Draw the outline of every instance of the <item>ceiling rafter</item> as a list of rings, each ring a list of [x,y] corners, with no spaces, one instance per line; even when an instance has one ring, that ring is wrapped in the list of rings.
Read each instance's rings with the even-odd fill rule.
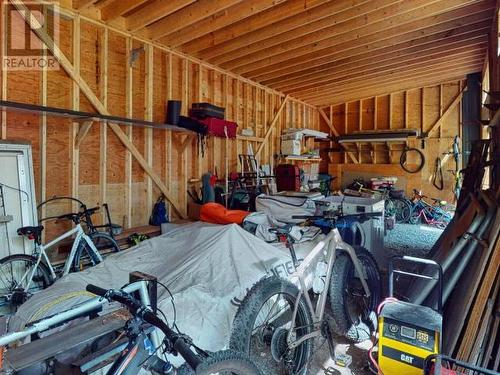
[[[106,21],[110,21],[117,18],[138,7],[146,2],[148,0],[116,0],[108,2],[105,6],[100,7],[101,13],[101,19],[106,22]],[[99,3],[95,6],[99,7]]]
[[[274,24],[286,18],[292,17],[298,14],[302,14],[313,8],[329,2],[330,0],[309,0],[305,2],[302,0],[288,0],[258,14],[251,16],[231,25],[212,32],[183,45],[181,48],[186,53],[196,54],[200,51],[214,48],[218,45],[232,40],[272,24]]]
[[[315,92],[324,88],[333,87],[347,87],[349,83],[357,84],[369,81],[371,79],[378,79],[382,77],[391,77],[400,73],[404,74],[416,71],[431,71],[434,69],[442,69],[449,65],[450,59],[453,59],[453,64],[468,63],[481,61],[486,51],[486,47],[481,50],[469,50],[461,54],[437,58],[431,61],[426,60],[422,60],[404,65],[393,66],[367,70],[358,74],[352,74],[328,79],[320,84],[312,85],[308,85],[302,88],[285,91],[288,93],[300,95],[305,95],[310,92]]]
[[[213,61],[217,64],[217,57],[230,55],[230,52],[237,50],[243,47],[251,45],[291,30],[295,30],[300,32],[301,27],[304,27],[319,20],[334,16],[336,14],[359,4],[365,3],[368,0],[339,0],[337,1],[332,1],[293,16],[260,28],[254,31],[240,36],[236,35],[233,39],[217,46],[200,51],[198,54],[201,58]]]
[[[469,44],[471,39],[475,40],[487,37],[489,25],[489,20],[478,22],[461,28],[455,29],[453,33],[445,32],[433,34],[431,38],[425,36],[422,40],[414,39],[409,42],[399,43],[395,45],[369,51],[352,56],[345,57],[338,59],[331,59],[329,63],[324,64],[307,69],[305,68],[297,72],[289,73],[274,78],[266,79],[263,77],[259,79],[263,84],[275,87],[279,87],[286,84],[299,82],[315,78],[333,70],[339,70],[343,67],[351,68],[352,67],[363,66],[364,63],[369,64],[378,63],[382,61],[403,58],[410,54],[426,51],[430,49],[440,50],[444,48],[451,48],[456,45]]]
[[[165,17],[146,27],[146,35],[151,39],[156,40],[162,37],[199,21],[236,4],[243,0],[199,0],[174,13],[170,14]]]
[[[400,73],[396,75],[388,76],[379,79],[375,78],[362,82],[352,83],[344,86],[338,91],[338,85],[326,87],[322,87],[321,91],[304,93],[303,97],[310,101],[313,105],[315,100],[323,100],[330,97],[346,97],[355,93],[354,97],[365,90],[368,93],[362,97],[374,96],[370,93],[370,90],[377,92],[377,95],[382,95],[390,93],[389,87],[393,85],[404,84],[401,82],[406,82],[414,80],[413,84],[418,84],[415,79],[423,82],[427,79],[435,79],[439,80],[448,75],[455,75],[465,72],[464,76],[468,73],[480,71],[483,61],[478,61],[472,62],[467,62],[463,64],[455,64],[451,67],[447,65],[443,71],[443,67],[430,70],[425,68],[420,70],[409,73]]]
[[[160,39],[161,43],[175,47],[217,30],[270,8],[278,2],[275,0],[255,0],[251,1],[244,1],[234,5],[198,22],[166,35]]]
[[[472,5],[457,9],[457,5],[464,2],[461,0],[442,0],[438,3],[435,3],[388,18],[371,25],[364,26],[357,29],[356,33],[350,32],[344,32],[343,34],[330,36],[319,41],[274,55],[270,57],[260,58],[262,54],[258,53],[251,58],[234,61],[226,64],[220,64],[225,68],[232,70],[240,74],[244,74],[259,68],[266,67],[271,64],[284,63],[290,60],[294,60],[303,58],[310,54],[318,53],[322,54],[333,47],[338,48],[338,44],[351,41],[351,48],[355,47],[359,44],[359,40],[364,38],[355,38],[359,35],[366,35],[367,39],[377,40],[384,39],[391,39],[396,36],[423,29],[435,24],[473,14],[484,9],[484,1],[471,0]],[[485,1],[493,3],[490,0]]]
[[[133,31],[137,31],[162,18],[176,12],[185,7],[195,2],[195,0],[170,0],[166,1],[162,0],[155,0],[155,1],[139,9],[138,11],[131,14],[126,17],[126,25],[128,30]]]
[[[344,65],[344,69],[335,69],[328,72],[321,72],[309,77],[291,82],[285,82],[280,85],[275,85],[279,90],[284,92],[321,84],[332,79],[355,74],[361,75],[370,70],[377,69],[388,69],[399,66],[407,66],[417,61],[432,61],[436,58],[446,57],[451,60],[459,53],[481,51],[487,46],[487,39],[486,35],[482,35],[473,39],[462,41],[455,46],[451,45],[450,48],[437,47],[430,49],[409,54],[399,58],[394,58],[394,56],[387,56],[387,58],[374,62],[373,59],[368,58],[364,60],[359,60],[363,63],[350,64]]]
[[[452,33],[456,29],[468,24],[486,19],[491,19],[491,14],[489,9],[473,12],[467,7],[442,14],[419,20],[400,26],[395,26],[386,30],[385,32],[366,35],[353,40],[337,44],[334,48],[326,48],[303,55],[299,58],[292,59],[285,62],[278,62],[254,69],[244,75],[256,79],[261,79],[257,76],[268,73],[280,71],[285,71],[290,73],[296,71],[294,65],[306,66],[310,68],[332,60],[339,56],[345,57],[358,54],[361,49],[365,52],[371,50],[386,47],[400,43],[407,42],[411,42],[415,39],[420,39],[441,32],[447,32]],[[432,23],[436,19],[437,24]]]

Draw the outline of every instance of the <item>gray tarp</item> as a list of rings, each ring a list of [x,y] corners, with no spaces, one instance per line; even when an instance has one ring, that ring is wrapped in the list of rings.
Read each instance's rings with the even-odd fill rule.
[[[237,299],[241,299],[255,282],[267,274],[274,273],[284,277],[293,271],[289,253],[285,248],[273,246],[259,239],[236,225],[219,226],[199,222],[172,228],[168,233],[141,243],[133,249],[109,256],[104,262],[86,271],[70,274],[59,280],[52,286],[36,294],[18,310],[9,327],[10,331],[18,330],[23,324],[64,310],[93,296],[84,291],[87,284],[92,283],[105,288],[119,288],[128,282],[129,272],[140,271],[156,276],[163,283],[167,285],[173,294],[177,313],[177,324],[180,330],[191,336],[196,344],[208,350],[218,350],[227,346],[232,322],[236,310]],[[168,294],[159,286],[159,307],[171,321],[174,315]],[[303,257],[306,250],[297,249],[299,257]]]

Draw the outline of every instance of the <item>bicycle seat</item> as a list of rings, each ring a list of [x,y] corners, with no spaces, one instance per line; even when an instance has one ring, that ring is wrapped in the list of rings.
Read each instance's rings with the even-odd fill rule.
[[[34,240],[38,243],[40,243],[41,234],[44,228],[44,226],[39,225],[41,226],[30,226],[22,227],[17,229],[17,234],[20,235],[24,235],[29,237],[27,238]]]

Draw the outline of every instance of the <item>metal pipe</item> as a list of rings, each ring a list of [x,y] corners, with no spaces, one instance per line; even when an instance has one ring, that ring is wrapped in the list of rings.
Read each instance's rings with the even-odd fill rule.
[[[444,259],[440,259],[439,253],[434,259],[435,261],[441,265],[444,275],[453,262],[462,252],[465,247],[471,240],[470,236],[462,236],[456,245],[452,247]],[[422,286],[420,279],[417,283],[413,284],[408,298],[416,304],[423,304],[433,291],[436,285],[437,281],[431,281]],[[482,215],[477,215],[467,230],[468,233],[474,233],[480,226],[486,217]]]
[[[469,245],[460,261],[458,265],[454,270],[450,278],[445,284],[443,298],[444,304],[452,292],[462,274],[469,263],[472,257],[476,252],[478,245],[477,241],[473,240]],[[496,213],[496,207],[489,207],[485,220],[482,223],[479,229],[475,235],[480,239],[486,233]]]
[[[10,333],[0,337],[0,345],[1,347],[29,336],[33,334],[47,330],[54,326],[58,325],[69,320],[80,316],[95,309],[108,302],[108,301],[100,297],[95,297],[88,301],[78,305],[68,310],[63,311],[47,318],[37,321],[23,330]],[[142,300],[144,298],[143,294],[145,289],[147,293],[146,281],[138,281],[123,288],[123,290],[129,293],[139,291]],[[147,295],[147,300],[150,300]]]

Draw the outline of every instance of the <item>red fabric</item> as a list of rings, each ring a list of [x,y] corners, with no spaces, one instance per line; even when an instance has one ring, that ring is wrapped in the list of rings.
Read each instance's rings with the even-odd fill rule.
[[[223,205],[216,203],[207,203],[202,205],[200,215],[200,220],[206,222],[217,224],[242,224],[243,220],[250,214],[250,212],[239,210],[230,210],[226,209]]]
[[[218,137],[226,138],[224,130],[226,126],[227,134],[228,138],[236,138],[237,132],[237,123],[211,117],[207,117],[207,118],[199,120],[202,123],[207,127],[208,134]]]

